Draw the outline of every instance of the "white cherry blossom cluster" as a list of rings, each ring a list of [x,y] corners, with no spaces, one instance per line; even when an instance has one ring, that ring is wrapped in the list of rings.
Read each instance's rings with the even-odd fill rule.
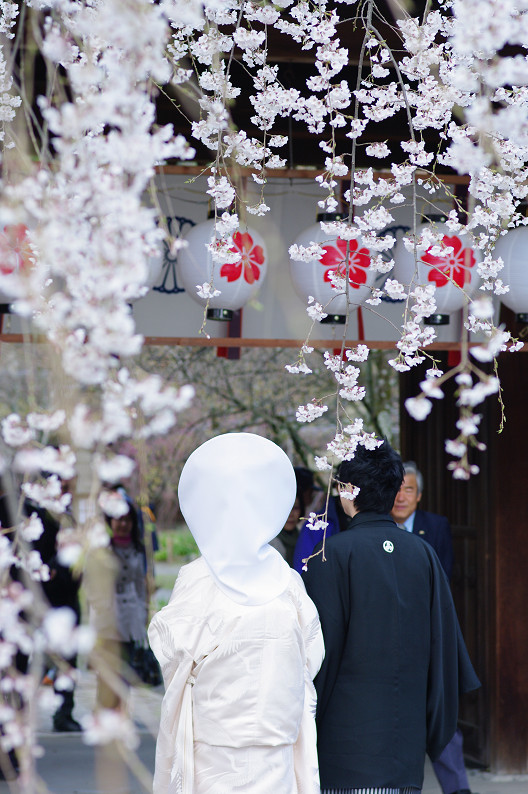
[[[312,297],[314,296],[309,296],[308,301],[308,305],[306,311],[313,321],[320,321],[329,315],[325,312],[323,306]]]
[[[126,712],[114,709],[98,709],[97,711],[84,717],[82,721],[85,742],[90,745],[103,745],[116,740],[120,741],[128,750],[135,750],[139,745],[139,739],[135,725]]]
[[[323,415],[328,410],[328,406],[317,402],[315,400],[306,405],[302,405],[298,407],[296,414],[297,421],[302,423],[311,422]]]
[[[281,164],[270,150],[286,141],[272,132],[277,119],[285,115],[304,122],[327,156],[323,173],[315,178],[326,194],[318,203],[325,212],[339,209],[339,180],[350,172],[351,185],[344,198],[355,206],[349,220],[323,224],[324,232],[348,240],[355,240],[370,250],[372,271],[388,273],[394,265],[389,253],[397,241],[386,229],[394,220],[389,207],[405,202],[404,189],[420,187],[433,197],[441,184],[433,172],[438,162],[470,175],[471,212],[463,222],[459,204],[448,212],[447,226],[454,233],[471,232],[475,246],[483,252],[476,267],[484,289],[501,296],[509,287],[500,279],[501,261],[493,256],[493,245],[500,235],[522,222],[517,203],[528,195],[526,112],[527,93],[522,80],[526,68],[521,58],[503,55],[505,42],[524,48],[525,13],[511,1],[498,7],[495,0],[478,1],[479,22],[466,37],[467,22],[476,12],[477,0],[442,0],[420,19],[407,16],[397,22],[404,52],[397,61],[370,21],[371,2],[361,17],[365,27],[359,81],[353,90],[340,75],[350,56],[339,37],[339,23],[351,3],[340,5],[289,1],[272,5],[234,0],[226,3],[205,2],[202,10],[171,16],[172,38],[168,52],[173,71],[179,81],[190,62],[198,65],[187,81],[203,112],[193,126],[193,134],[215,153],[216,159],[210,189],[219,211],[244,198],[225,167],[226,156],[253,170],[253,180],[264,189],[267,168]],[[402,284],[391,278],[371,289],[366,305],[379,306],[384,296],[405,304],[398,355],[390,364],[402,372],[425,361],[423,350],[435,340],[435,331],[422,322],[436,311],[435,284]],[[354,148],[364,131],[403,109],[408,113],[409,136],[402,141],[399,156],[382,140],[370,143],[366,153],[373,158],[392,158],[388,178],[377,179],[371,167],[360,172],[354,167]],[[281,85],[279,66],[268,61],[266,32],[270,27],[314,55],[314,69],[306,81],[306,91]],[[229,105],[239,94],[231,67],[234,59],[241,61],[253,81],[251,122],[261,133],[252,139],[244,130],[233,130],[229,121]],[[418,237],[414,228],[402,241],[416,257],[428,249],[439,254],[442,235],[428,228]],[[470,310],[464,320],[470,333],[488,331],[495,342],[484,345],[486,356],[500,350],[491,320],[480,318]],[[300,262],[321,258],[321,245],[291,246],[290,256]],[[343,126],[352,143],[351,162],[336,149],[335,130]],[[439,151],[429,150],[421,133],[429,128],[438,132],[442,143]],[[313,298],[307,308],[313,323],[325,318],[326,309]],[[342,293],[346,282],[341,272],[328,276],[333,288]],[[294,374],[311,374],[303,357],[287,369]],[[230,255],[219,236],[213,254],[219,258]],[[267,210],[263,194],[249,210],[258,214]],[[200,285],[201,295],[209,295],[213,285]],[[483,95],[481,75],[488,91]],[[420,413],[427,404],[419,401]],[[430,168],[431,177],[422,176]]]
[[[351,402],[358,402],[365,398],[366,389],[358,384],[361,369],[346,362],[363,362],[367,360],[369,353],[368,345],[360,344],[356,348],[348,349],[341,355],[324,351],[324,363],[327,369],[332,372],[336,381],[336,395],[338,420],[341,427],[327,446],[328,453],[336,460],[348,460],[353,457],[359,443],[369,448],[377,445],[378,441],[373,434],[366,433],[363,428],[363,420],[358,418],[351,422],[347,419],[347,423],[343,428],[339,417],[348,417],[346,405]],[[329,409],[319,401],[315,400],[306,406],[300,406],[295,417],[300,422],[313,421]],[[320,471],[332,470],[332,465],[326,456],[315,456],[315,465]],[[287,366],[288,371],[294,374],[305,372],[304,352],[295,366]],[[306,351],[306,345],[302,350]]]
[[[359,445],[363,446],[367,449],[374,449],[382,444],[384,440],[376,438],[374,433],[369,434],[361,430],[355,428],[356,423],[363,420],[355,420],[354,424],[345,427],[343,432],[338,432],[332,441],[327,444],[328,451],[337,461],[345,461],[353,459],[356,450]]]
[[[308,517],[306,523],[307,528],[313,531],[325,530],[328,525],[328,522],[324,520],[323,515],[318,515],[314,512],[310,512]]]
[[[12,412],[1,423],[2,440],[11,450],[11,470],[23,474],[22,499],[60,518],[71,511],[72,494],[64,492],[63,482],[77,475],[77,449],[92,453],[93,492],[130,474],[135,462],[108,449],[111,444],[132,436],[140,440],[168,430],[193,397],[192,387],[167,387],[159,376],[134,377],[125,362],[140,350],[143,339],[135,332],[130,303],[145,294],[149,258],[164,235],[154,210],[145,205],[144,195],[157,166],[170,158],[186,160],[195,154],[186,141],[169,127],[155,127],[155,86],[171,79],[171,65],[167,57],[171,19],[195,21],[204,17],[195,4],[141,0],[93,0],[33,0],[27,3],[43,36],[41,50],[50,74],[60,68],[69,90],[37,98],[53,147],[43,140],[39,168],[27,168],[2,185],[2,217],[30,227],[26,266],[13,273],[0,274],[0,288],[13,299],[12,310],[31,323],[57,359],[55,370],[64,381],[55,390],[53,406],[32,411],[25,417]],[[0,588],[3,607],[0,616],[0,662],[4,694],[11,688],[21,697],[22,709],[0,715],[3,748],[32,747],[34,709],[28,707],[42,674],[36,667],[25,677],[13,668],[17,649],[31,656],[37,666],[45,653],[66,658],[89,648],[93,639],[72,624],[72,613],[47,612],[35,586],[49,578],[49,570],[32,546],[43,530],[36,512],[13,529],[9,537],[0,533]],[[102,547],[109,541],[100,521],[91,518],[84,531],[64,539],[61,562],[71,566],[88,546]],[[13,110],[21,102],[11,93],[12,79],[5,66],[9,61],[2,52],[0,67],[3,149],[8,145]],[[0,28],[7,49],[18,4],[0,3]],[[119,509],[104,490],[100,504],[92,510],[117,515]],[[220,200],[230,192],[219,175],[211,186]],[[117,737],[118,729],[107,731],[109,740]],[[192,13],[182,13],[186,5],[194,7]],[[21,583],[35,582],[31,589]]]

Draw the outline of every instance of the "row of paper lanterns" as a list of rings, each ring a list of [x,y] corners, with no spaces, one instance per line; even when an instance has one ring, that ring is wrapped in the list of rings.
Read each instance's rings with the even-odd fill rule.
[[[231,239],[231,250],[240,256],[237,262],[215,266],[207,247],[214,235],[214,218],[192,227],[186,236],[187,245],[178,255],[178,277],[182,285],[193,299],[204,305],[206,301],[197,294],[197,285],[211,283],[221,294],[208,300],[208,308],[216,319],[227,319],[254,297],[264,280],[268,266],[268,256],[264,239],[256,230],[249,228],[235,233]],[[297,294],[306,303],[310,295],[324,307],[330,322],[338,322],[346,315],[348,303],[356,308],[371,295],[377,273],[370,269],[371,252],[355,240],[329,239],[321,228],[319,215],[317,222],[299,235],[295,242],[299,247],[319,243],[325,253],[318,259],[308,262],[290,261],[290,274]],[[395,264],[390,276],[401,283],[434,284],[437,312],[429,321],[441,324],[448,322],[449,314],[462,308],[466,299],[464,292],[472,297],[480,283],[476,267],[481,252],[472,248],[468,237],[451,232],[448,227],[437,219],[431,218],[417,228],[418,237],[432,222],[436,232],[442,235],[442,242],[422,253],[416,264],[413,251],[408,251],[401,240],[396,244],[393,256]],[[503,259],[502,281],[511,288],[501,297],[502,302],[517,314],[517,320],[528,322],[528,268],[525,263],[528,246],[528,228],[524,226],[511,230],[496,243],[494,255]],[[0,234],[0,272],[11,272],[22,264],[26,254],[25,226],[4,227]],[[334,272],[345,276],[348,253],[348,296],[333,289],[331,277]],[[153,286],[160,274],[163,260],[161,255],[150,260],[148,286]],[[325,220],[339,218],[326,216]]]
[[[232,250],[241,254],[239,263],[213,267],[211,256],[206,247],[214,233],[214,220],[209,220],[193,227],[186,236],[187,244],[178,257],[178,274],[181,284],[192,297],[203,305],[206,301],[198,297],[196,285],[211,282],[222,294],[209,300],[208,305],[214,316],[228,318],[231,312],[241,308],[256,294],[266,275],[268,260],[265,242],[258,232],[250,228],[232,236]],[[329,322],[338,322],[346,315],[348,302],[355,308],[371,295],[377,273],[370,269],[371,252],[355,240],[330,239],[321,228],[319,215],[316,223],[300,234],[294,243],[300,246],[308,246],[313,243],[320,244],[325,253],[318,259],[308,262],[290,261],[290,273],[296,292],[306,304],[310,295],[325,308]],[[423,252],[415,265],[414,251],[407,250],[401,240],[397,242],[393,255],[395,265],[389,276],[404,284],[427,284],[435,284],[436,314],[428,320],[432,323],[446,324],[450,314],[462,308],[468,295],[473,296],[480,283],[476,265],[481,259],[480,251],[472,248],[469,237],[451,232],[445,223],[436,218],[430,218],[418,227],[417,236],[433,223],[435,232],[443,236],[441,242]],[[528,267],[524,264],[528,245],[528,227],[519,227],[498,240],[494,254],[503,258],[505,265],[500,275],[504,283],[510,285],[510,291],[501,297],[503,303],[517,314],[519,320],[528,321]],[[348,252],[348,294],[335,292],[330,277],[334,271],[345,276]]]

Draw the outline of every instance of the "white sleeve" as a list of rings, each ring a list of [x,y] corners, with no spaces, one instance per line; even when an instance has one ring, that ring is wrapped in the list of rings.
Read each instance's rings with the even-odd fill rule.
[[[172,791],[192,791],[194,774],[193,755],[191,688],[191,673],[193,665],[193,655],[190,650],[175,647],[174,636],[169,623],[158,613],[150,623],[148,631],[149,643],[160,665],[164,677],[165,693],[162,704],[159,730],[157,739],[153,790],[153,794],[168,794]]]
[[[318,614],[314,604],[306,593],[304,586],[299,576],[299,584],[297,596],[298,602],[298,613],[304,642],[305,660],[305,666],[304,709],[298,738],[294,746],[294,765],[297,784],[299,794],[319,794],[320,790],[317,751],[317,741],[315,717],[316,711],[316,693],[313,680],[321,665],[324,657],[324,643]]]

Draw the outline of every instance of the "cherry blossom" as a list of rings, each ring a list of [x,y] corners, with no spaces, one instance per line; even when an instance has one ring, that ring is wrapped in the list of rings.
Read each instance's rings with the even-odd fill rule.
[[[106,709],[100,709],[92,714],[85,716],[82,722],[83,728],[83,741],[89,745],[97,745],[106,744],[117,739],[123,743],[128,750],[135,750],[139,744],[139,738],[133,721],[122,710]]]
[[[328,461],[327,456],[314,456],[314,461],[317,469],[321,471],[327,470],[331,470],[332,468],[331,464]]]
[[[328,406],[319,404],[312,402],[305,406],[299,406],[296,413],[297,422],[312,422],[328,410]]]
[[[323,520],[323,516],[318,516],[315,512],[310,512],[308,517],[306,523],[307,528],[313,531],[325,530],[328,525],[327,521]]]
[[[221,291],[215,288],[208,282],[205,282],[201,285],[196,285],[197,292],[198,296],[206,300],[216,297],[221,295]]]
[[[320,321],[328,316],[324,311],[322,305],[314,300],[313,296],[309,296],[308,301],[308,306],[306,310],[310,317],[315,321]]]
[[[132,459],[124,455],[116,455],[111,458],[100,460],[96,465],[99,478],[104,482],[111,483],[117,483],[130,477],[136,465]]]
[[[16,270],[24,269],[30,266],[33,254],[30,242],[28,236],[28,229],[24,224],[6,225],[0,233],[0,271],[4,276],[12,273]]]
[[[32,513],[29,519],[28,519],[21,524],[19,530],[22,537],[27,543],[29,543],[40,538],[44,530],[42,522],[36,513]]]
[[[419,421],[423,421],[429,414],[432,408],[432,404],[431,401],[423,397],[419,397],[417,398],[410,398],[406,399],[405,404],[407,410],[413,418]]]

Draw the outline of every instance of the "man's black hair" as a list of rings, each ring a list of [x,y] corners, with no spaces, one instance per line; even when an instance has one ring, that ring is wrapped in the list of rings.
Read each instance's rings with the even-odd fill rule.
[[[390,445],[386,439],[382,445],[373,450],[367,450],[362,446],[358,446],[354,458],[349,461],[343,461],[340,465],[337,478],[340,483],[349,483],[361,489],[355,500],[355,506],[359,512],[391,513],[396,495],[402,483],[404,476],[404,471],[401,457]]]

